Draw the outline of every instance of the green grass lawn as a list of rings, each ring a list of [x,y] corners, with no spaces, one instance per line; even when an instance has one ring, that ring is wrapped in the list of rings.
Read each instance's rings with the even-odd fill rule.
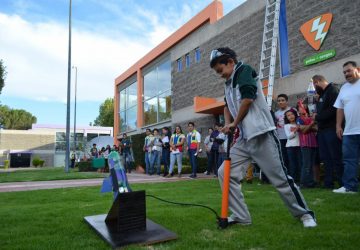
[[[263,249],[358,249],[360,241],[360,194],[348,195],[334,194],[328,190],[320,189],[304,190],[303,193],[309,205],[316,212],[318,223],[318,228],[305,229],[300,222],[294,219],[286,209],[275,190],[269,185],[259,185],[255,184],[244,184],[244,192],[253,220],[253,225],[245,227],[237,225],[224,230],[217,230],[214,214],[202,208],[177,206],[159,202],[151,198],[147,198],[147,217],[173,231],[179,235],[177,240],[150,246],[130,246],[125,249]],[[112,197],[110,193],[103,195],[99,193],[99,187],[86,187],[20,192],[0,193],[1,204],[0,209],[0,249],[111,249],[83,220],[84,216],[106,213],[111,205]],[[216,179],[177,182],[173,183],[141,184],[132,185],[133,189],[140,190],[145,189],[147,193],[176,201],[206,204],[220,212],[221,193]]]
[[[46,168],[41,168],[34,170],[22,170],[11,172],[0,172],[0,183],[9,182],[38,181],[61,180],[76,179],[99,178],[104,177],[109,175],[108,173],[86,172],[79,172],[77,168],[71,169],[69,173],[65,173],[64,168],[62,167],[48,167]]]

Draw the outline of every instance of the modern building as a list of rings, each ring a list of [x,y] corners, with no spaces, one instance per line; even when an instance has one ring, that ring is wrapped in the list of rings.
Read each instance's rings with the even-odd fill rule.
[[[33,158],[37,156],[46,161],[45,162],[45,166],[65,166],[66,132],[66,126],[44,125],[33,124],[31,130],[0,130],[0,165],[4,165],[4,160],[10,160],[10,167],[30,167]],[[84,127],[78,126],[76,129],[77,152],[82,152],[87,151],[86,144],[94,138],[101,136],[113,136],[113,127],[102,127],[92,126]],[[74,133],[71,133],[71,149],[74,149]]]
[[[134,134],[142,132],[147,128],[181,125],[184,129],[189,121],[193,121],[202,135],[217,121],[222,120],[223,102],[223,81],[209,68],[209,55],[212,49],[227,46],[234,49],[238,55],[238,59],[259,69],[265,17],[265,0],[248,0],[223,17],[223,2],[216,0],[209,5],[133,65],[115,79],[114,135],[116,136],[123,132]],[[341,83],[345,81],[342,72],[343,63],[350,60],[360,62],[360,28],[358,15],[360,8],[358,1],[348,0],[323,1],[319,0],[282,0],[282,11],[281,48],[274,88],[274,98],[280,93],[287,93],[293,101],[305,93],[310,79],[315,74],[323,74],[330,82]],[[303,35],[300,29],[306,22],[305,29]]]

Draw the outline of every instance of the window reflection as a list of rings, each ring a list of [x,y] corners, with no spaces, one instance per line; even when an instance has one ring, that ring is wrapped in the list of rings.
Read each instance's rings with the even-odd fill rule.
[[[137,106],[135,106],[127,110],[126,116],[127,120],[127,130],[132,130],[136,129],[137,125]]]
[[[146,125],[157,123],[157,114],[158,108],[157,97],[150,99],[144,102],[144,121]]]
[[[167,120],[171,118],[171,91],[169,91],[159,96],[159,121],[162,121]]]
[[[137,83],[136,81],[124,89],[120,91],[120,95],[119,124],[119,131],[124,132],[136,129],[137,125]]]
[[[144,121],[145,125],[155,124],[162,121],[171,119],[171,62],[169,58],[156,65],[147,73],[144,76],[144,97],[143,101],[144,113]]]

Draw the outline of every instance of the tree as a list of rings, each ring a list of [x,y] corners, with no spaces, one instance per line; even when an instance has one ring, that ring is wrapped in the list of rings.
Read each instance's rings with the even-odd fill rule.
[[[0,60],[0,95],[2,90],[5,85],[5,80],[7,72],[6,73],[6,68],[3,64],[3,60]]]
[[[108,98],[100,105],[99,110],[99,114],[97,118],[94,121],[93,125],[96,126],[102,126],[113,127],[114,123],[114,99],[112,98]]]
[[[36,123],[37,119],[37,118],[30,113],[24,110],[20,109],[12,109],[5,105],[0,105],[0,124],[2,124],[5,129],[11,129],[20,130],[29,129],[31,128],[33,123]]]

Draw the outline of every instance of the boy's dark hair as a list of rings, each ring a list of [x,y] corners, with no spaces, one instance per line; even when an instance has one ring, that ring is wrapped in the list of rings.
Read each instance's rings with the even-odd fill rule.
[[[344,63],[343,66],[344,67],[348,65],[352,65],[354,67],[358,67],[356,62],[354,61],[348,61]]]
[[[155,129],[154,127],[153,132],[156,131],[159,133],[159,131],[156,127]]]
[[[279,94],[277,97],[277,99],[281,97],[283,97],[287,102],[288,100],[288,96],[285,94]]]
[[[149,131],[151,133],[152,132],[151,129],[147,128],[146,131],[146,132]]]
[[[229,61],[229,59],[232,59],[235,63],[236,64],[238,63],[237,56],[235,52],[236,51],[234,51],[228,47],[223,47],[215,49],[223,55],[213,58],[210,62],[210,67],[212,68],[217,64],[222,64],[227,65]]]
[[[284,122],[285,124],[289,124],[290,122],[287,118],[286,114],[289,112],[293,113],[295,117],[295,121],[297,120],[298,116],[298,114],[296,110],[292,109],[289,110],[284,113]]]
[[[195,126],[194,122],[190,122],[189,121],[188,126],[191,125],[194,127],[195,127]]]

